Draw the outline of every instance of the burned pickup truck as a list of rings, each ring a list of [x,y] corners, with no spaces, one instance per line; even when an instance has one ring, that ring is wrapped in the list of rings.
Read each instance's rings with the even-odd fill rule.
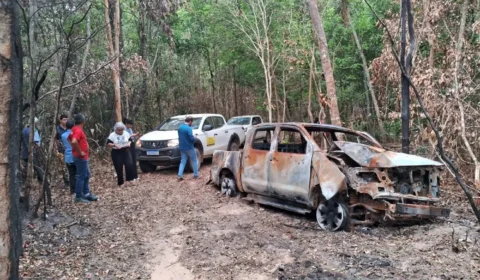
[[[289,123],[259,124],[249,130],[243,151],[215,151],[212,162],[211,181],[218,186],[225,195],[234,196],[240,193],[258,203],[304,214],[315,211],[318,224],[323,230],[334,231],[341,230],[351,224],[372,224],[384,221],[403,221],[425,219],[441,216],[449,217],[450,209],[433,206],[439,201],[440,191],[440,182],[439,173],[443,165],[438,162],[417,156],[394,152],[386,149],[368,133],[331,125]]]

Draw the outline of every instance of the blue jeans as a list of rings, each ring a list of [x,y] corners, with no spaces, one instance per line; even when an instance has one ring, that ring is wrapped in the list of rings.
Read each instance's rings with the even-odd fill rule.
[[[189,159],[192,161],[193,165],[194,177],[196,178],[199,176],[198,171],[198,164],[195,150],[193,149],[191,150],[184,151],[180,151],[181,153],[181,160],[179,168],[178,176],[179,178],[183,178],[183,176],[184,170],[188,160]]]
[[[89,184],[90,175],[90,171],[88,163],[88,160],[81,159],[76,157],[73,157],[75,166],[76,168],[76,174],[77,178],[75,186],[75,194],[77,198],[81,198],[85,196],[90,193]]]

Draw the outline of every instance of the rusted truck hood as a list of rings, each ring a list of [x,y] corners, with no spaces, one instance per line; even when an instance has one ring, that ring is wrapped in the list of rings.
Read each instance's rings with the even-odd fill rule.
[[[407,166],[443,166],[442,163],[418,156],[390,151],[384,149],[353,142],[335,141],[335,145],[348,156],[360,165],[364,167],[377,168],[387,168]]]

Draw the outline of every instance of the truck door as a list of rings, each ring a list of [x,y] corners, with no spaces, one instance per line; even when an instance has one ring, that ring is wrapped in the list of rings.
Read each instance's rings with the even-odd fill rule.
[[[224,118],[222,117],[216,116],[214,117],[213,117],[215,125],[215,128],[217,131],[216,141],[215,150],[227,150],[231,134],[227,128],[226,129]]]
[[[274,139],[275,126],[268,127],[264,127],[257,129],[254,133],[253,137],[250,137],[246,140],[251,142],[246,144],[243,153],[243,169],[241,178],[243,187],[246,192],[254,193],[264,195],[270,195],[271,193],[268,187],[268,181],[270,160],[273,152],[271,139]],[[258,138],[257,134],[267,135],[262,138]]]
[[[218,131],[215,127],[215,125],[214,121],[212,117],[207,117],[202,125],[202,131],[204,132],[206,139],[206,145],[204,148],[204,156],[208,155],[212,155],[215,149],[217,142]],[[210,126],[211,130],[206,130],[206,126]]]
[[[278,197],[299,203],[308,204],[309,198],[309,191],[311,167],[313,148],[312,144],[305,138],[301,130],[295,127],[279,127],[279,132],[276,141],[273,141],[272,154],[272,158],[269,162],[269,184],[273,192],[273,195]]]

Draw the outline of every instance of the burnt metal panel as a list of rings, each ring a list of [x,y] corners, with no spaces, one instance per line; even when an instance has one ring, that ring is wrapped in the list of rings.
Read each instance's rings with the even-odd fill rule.
[[[450,209],[447,208],[431,206],[426,205],[408,204],[398,203],[394,206],[396,207],[395,214],[405,214],[417,216],[444,217],[449,217],[450,213]]]
[[[365,167],[378,168],[387,168],[405,166],[443,166],[443,164],[423,157],[390,151],[380,148],[352,142],[334,141],[335,145],[343,151],[347,155],[360,165]]]

